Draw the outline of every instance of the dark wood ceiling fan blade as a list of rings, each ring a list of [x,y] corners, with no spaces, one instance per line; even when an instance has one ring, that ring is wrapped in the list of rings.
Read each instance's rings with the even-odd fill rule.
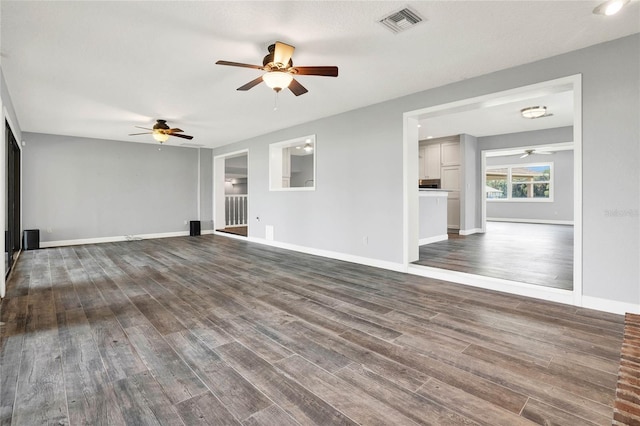
[[[264,67],[262,66],[247,64],[235,62],[219,60],[215,64],[222,65],[250,68],[255,69],[264,70]]]
[[[338,67],[334,66],[302,66],[300,67],[293,67],[292,69],[293,73],[300,75],[312,75],[319,76],[338,77]]]
[[[164,132],[166,133],[179,133],[184,132],[184,131],[178,128],[171,128],[173,129],[169,129]]]
[[[190,140],[193,139],[193,136],[180,134],[178,133],[173,133],[169,135],[181,138]]]
[[[275,44],[274,56],[273,61],[275,63],[280,63],[286,67],[290,60],[292,56],[295,49],[293,46],[277,41]]]
[[[299,96],[303,94],[308,92],[309,91],[296,80],[294,78],[289,85],[288,87],[295,96]]]
[[[142,132],[144,133],[139,133],[129,134],[129,136],[138,135],[148,134],[152,134],[154,132]]]
[[[239,91],[246,91],[252,88],[262,82],[262,76],[259,77],[246,84],[242,86],[237,89]]]

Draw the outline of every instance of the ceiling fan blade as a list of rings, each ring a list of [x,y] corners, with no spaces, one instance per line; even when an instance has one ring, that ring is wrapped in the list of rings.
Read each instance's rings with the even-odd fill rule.
[[[288,64],[295,49],[293,46],[277,41],[275,44],[274,56],[273,63],[279,63],[286,67]]]
[[[293,67],[292,72],[299,75],[312,75],[319,76],[338,77],[338,67],[334,66],[303,66],[301,67]]]
[[[142,132],[144,133],[139,133],[129,134],[129,136],[138,135],[148,134],[152,134],[154,132]]]
[[[530,155],[531,155],[530,153],[526,153],[521,156],[519,157],[521,158],[525,158],[529,156]]]
[[[165,133],[170,133],[168,134],[175,133],[179,133],[184,132],[184,131],[178,128],[173,128],[165,131]]]
[[[543,151],[537,151],[534,153],[538,154],[547,155],[555,154],[553,152]]]
[[[309,91],[296,80],[294,78],[289,85],[290,86],[288,86],[290,90],[295,96],[299,96],[303,94],[308,92]]]
[[[154,130],[152,128],[148,128],[139,126],[134,126],[134,127],[146,130],[150,130],[150,131]]]
[[[235,62],[225,61],[220,60],[216,62],[216,64],[221,65],[250,68],[255,69],[264,70],[264,67],[256,65],[247,64]]]
[[[242,86],[237,89],[239,91],[246,91],[252,88],[262,82],[262,76],[259,77],[246,84]]]
[[[172,136],[177,137],[190,140],[193,139],[193,136],[187,135],[177,133],[173,133],[169,135]]]

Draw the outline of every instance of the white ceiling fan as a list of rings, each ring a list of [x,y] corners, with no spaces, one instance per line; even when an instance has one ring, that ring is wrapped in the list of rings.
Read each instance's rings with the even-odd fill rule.
[[[529,150],[525,150],[523,155],[520,156],[520,158],[525,158],[531,155],[536,154],[549,155],[553,154],[553,152],[547,151],[537,151],[534,149],[527,149]]]

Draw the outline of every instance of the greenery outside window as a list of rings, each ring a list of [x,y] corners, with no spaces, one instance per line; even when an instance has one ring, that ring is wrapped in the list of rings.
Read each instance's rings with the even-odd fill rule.
[[[487,198],[490,201],[498,201],[502,200],[511,201],[553,201],[553,163],[538,163],[536,164],[527,164],[487,166],[485,179]]]

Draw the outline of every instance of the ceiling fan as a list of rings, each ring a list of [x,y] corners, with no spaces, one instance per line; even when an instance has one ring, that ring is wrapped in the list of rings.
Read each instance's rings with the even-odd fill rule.
[[[219,60],[215,64],[257,69],[267,72],[265,74],[238,88],[239,91],[246,91],[264,81],[268,86],[277,92],[288,87],[294,95],[299,96],[309,91],[292,77],[295,75],[306,75],[336,77],[338,76],[338,67],[334,66],[294,66],[291,58],[295,48],[290,45],[277,41],[268,47],[268,54],[264,57],[262,66]]]
[[[537,151],[534,149],[527,149],[529,150],[525,150],[523,155],[520,156],[520,158],[525,158],[531,155],[536,154],[549,155],[553,154],[553,152],[545,151]]]
[[[169,136],[173,136],[189,140],[193,139],[193,136],[181,134],[183,130],[176,128],[171,128],[166,124],[166,120],[158,119],[152,129],[138,126],[134,126],[134,127],[151,131],[139,133],[129,134],[129,136],[147,134],[151,134],[154,139],[159,142],[162,143],[168,140]]]

